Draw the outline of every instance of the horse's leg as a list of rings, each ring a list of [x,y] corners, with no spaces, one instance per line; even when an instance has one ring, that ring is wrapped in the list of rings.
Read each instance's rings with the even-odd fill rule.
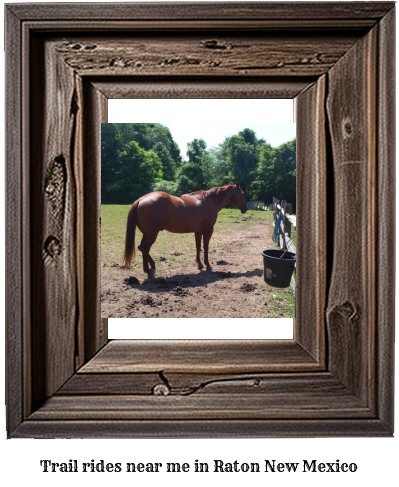
[[[157,237],[158,232],[153,232],[144,234],[140,244],[139,249],[142,253],[143,263],[143,271],[148,275],[148,279],[154,277],[155,273],[155,263],[149,253],[150,250]],[[152,266],[150,270],[149,264]]]
[[[150,266],[150,268],[153,274],[155,275],[155,262],[151,256],[152,255],[148,254],[148,259]]]
[[[204,262],[208,271],[209,269],[210,271],[211,267],[208,257],[209,243],[211,237],[213,233],[213,227],[209,229],[208,229],[203,232],[204,250]]]
[[[201,245],[202,233],[200,232],[195,232],[196,252],[196,260],[198,267],[198,269],[203,269],[204,266],[203,265],[201,261],[200,255]]]

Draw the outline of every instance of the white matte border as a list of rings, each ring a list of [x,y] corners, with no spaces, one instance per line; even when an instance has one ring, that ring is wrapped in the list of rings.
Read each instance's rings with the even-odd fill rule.
[[[158,319],[145,318],[109,318],[108,323],[108,339],[115,339],[230,339],[293,339],[293,319],[275,318],[266,319],[262,318],[165,318]]]

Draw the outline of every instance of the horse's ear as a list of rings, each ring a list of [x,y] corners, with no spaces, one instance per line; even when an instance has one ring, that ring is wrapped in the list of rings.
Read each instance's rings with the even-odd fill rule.
[[[238,182],[237,181],[235,186],[238,188],[240,188],[240,186]]]

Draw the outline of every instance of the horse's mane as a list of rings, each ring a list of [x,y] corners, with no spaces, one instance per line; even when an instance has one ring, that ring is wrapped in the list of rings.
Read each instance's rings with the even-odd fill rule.
[[[193,192],[181,195],[180,198],[184,198],[190,196],[204,196],[206,195],[206,191],[204,190],[198,190]]]
[[[204,192],[205,194],[204,196],[211,194],[217,195],[222,191],[227,189],[230,187],[235,186],[232,184],[228,184],[228,185],[217,187],[212,188]]]
[[[182,195],[181,198],[194,195],[195,196],[200,196],[205,197],[212,194],[214,195],[218,195],[221,191],[226,189],[232,186],[235,186],[232,184],[228,184],[228,185],[217,187],[212,188],[208,190],[199,190],[186,194]]]

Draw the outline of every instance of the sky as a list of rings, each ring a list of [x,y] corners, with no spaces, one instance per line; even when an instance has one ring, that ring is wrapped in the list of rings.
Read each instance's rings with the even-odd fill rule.
[[[208,148],[216,147],[228,137],[237,133],[245,128],[249,128],[255,131],[257,138],[262,138],[275,147],[296,137],[296,127],[293,121],[293,100],[259,99],[171,99],[108,100],[108,121],[115,123],[161,123],[169,128],[173,138],[179,146],[183,159],[186,159],[187,143],[196,138],[204,138]]]

